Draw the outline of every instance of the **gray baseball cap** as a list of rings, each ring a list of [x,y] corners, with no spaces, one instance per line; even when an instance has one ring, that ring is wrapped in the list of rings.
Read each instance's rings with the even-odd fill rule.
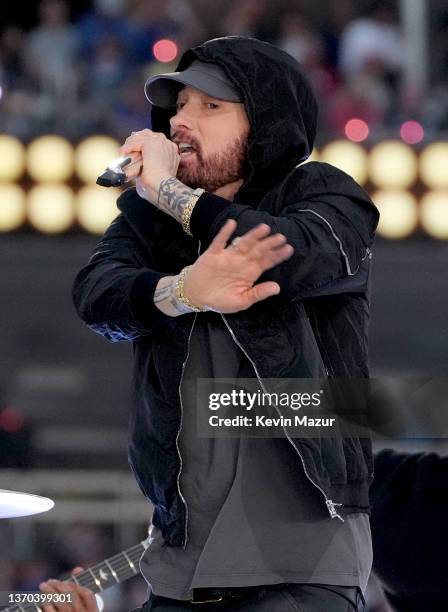
[[[229,80],[223,70],[216,64],[199,60],[195,60],[183,71],[156,75],[148,79],[145,85],[145,94],[147,98],[153,105],[164,108],[174,108],[176,104],[178,92],[185,86],[189,85],[215,98],[233,102],[243,102],[242,97],[239,91]]]

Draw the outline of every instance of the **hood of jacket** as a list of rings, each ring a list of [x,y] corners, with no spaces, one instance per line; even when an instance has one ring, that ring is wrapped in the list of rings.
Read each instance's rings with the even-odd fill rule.
[[[336,167],[320,162],[301,163],[311,154],[315,137],[317,118],[317,102],[309,84],[296,60],[276,46],[254,39],[236,36],[212,39],[184,53],[177,67],[181,72],[195,59],[216,63],[225,71],[228,77],[242,93],[251,128],[248,145],[248,173],[242,186],[234,198],[234,207],[245,205],[274,216],[283,216],[288,212],[312,208],[314,215],[320,215],[330,227],[338,229],[337,240],[351,270],[356,270],[372,243],[378,220],[378,212],[367,193],[348,175]],[[118,205],[137,234],[146,244],[148,236],[156,235],[162,270],[171,271],[194,261],[198,247],[183,231],[180,225],[163,211],[155,210],[129,190],[120,197]],[[175,111],[152,106],[152,129],[170,137],[170,119]],[[229,213],[241,223],[241,208],[235,208]],[[361,238],[361,242],[356,240],[356,234]]]
[[[184,52],[175,71],[185,70],[194,59],[215,63],[223,69],[231,82],[242,92],[245,108],[251,127],[248,144],[248,173],[243,184],[236,197],[237,201],[244,203],[256,202],[273,187],[284,179],[293,168],[309,157],[312,151],[315,137],[318,111],[317,102],[310,85],[300,66],[294,58],[276,46],[256,39],[237,36],[228,36],[210,40]],[[174,111],[153,107],[151,114],[152,129],[170,137],[169,119],[173,116]]]

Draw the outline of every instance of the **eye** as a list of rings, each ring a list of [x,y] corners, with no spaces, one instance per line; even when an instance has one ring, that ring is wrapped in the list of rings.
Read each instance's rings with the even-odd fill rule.
[[[176,105],[176,110],[178,111],[182,108],[185,103],[186,102],[177,102]]]
[[[208,108],[213,109],[219,108],[219,105],[215,103],[209,102],[207,102],[206,105]]]

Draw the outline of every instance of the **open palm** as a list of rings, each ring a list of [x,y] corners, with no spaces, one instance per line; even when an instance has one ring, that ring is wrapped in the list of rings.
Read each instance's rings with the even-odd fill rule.
[[[286,242],[286,237],[281,234],[272,234],[269,225],[261,224],[252,229],[227,246],[229,240],[237,226],[236,221],[229,219],[215,237],[208,248],[191,267],[185,281],[185,294],[194,303],[222,313],[230,313],[247,309],[253,304],[281,292],[278,283],[269,281],[254,285],[262,273],[289,258],[293,253],[293,247]]]

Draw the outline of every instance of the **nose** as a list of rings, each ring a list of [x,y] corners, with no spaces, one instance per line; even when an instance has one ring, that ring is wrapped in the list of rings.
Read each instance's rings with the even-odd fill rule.
[[[170,118],[170,124],[172,131],[176,131],[180,128],[184,128],[187,130],[191,130],[193,127],[194,117],[192,112],[187,109],[188,104],[184,104],[182,108],[178,109],[175,115]]]

